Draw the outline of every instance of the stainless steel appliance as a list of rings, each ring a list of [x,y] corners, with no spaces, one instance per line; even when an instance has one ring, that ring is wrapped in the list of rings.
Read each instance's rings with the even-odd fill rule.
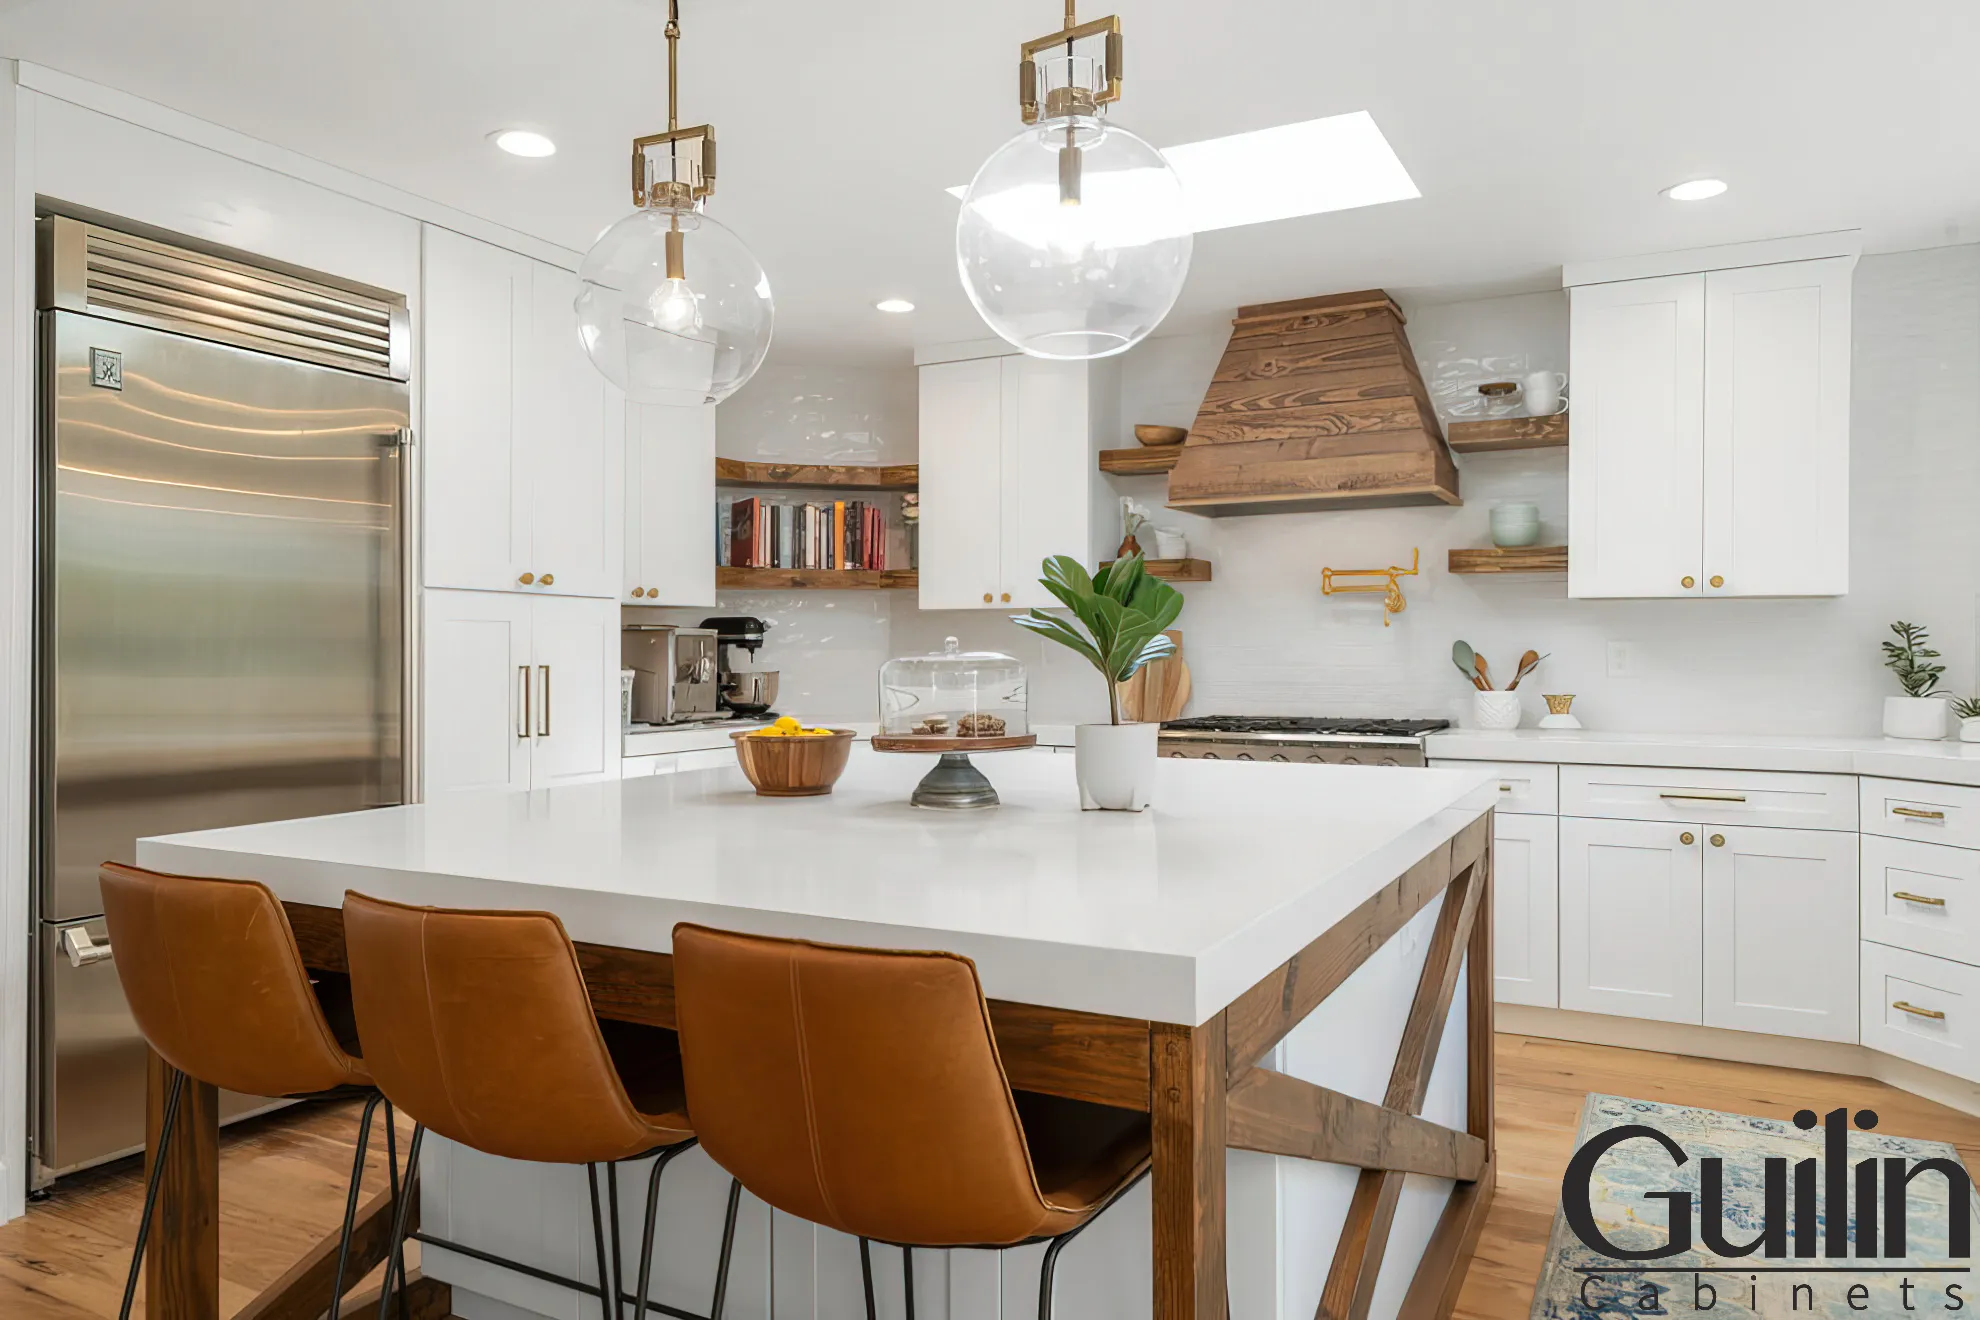
[[[772,714],[780,677],[775,670],[736,669],[732,666],[728,648],[738,648],[748,653],[752,663],[773,623],[751,616],[715,616],[703,620],[701,626],[715,632],[720,650],[719,681],[722,707],[736,716],[754,718]]]
[[[125,1006],[101,915],[97,868],[105,859],[131,861],[140,836],[347,811],[402,801],[406,767],[408,393],[405,301],[56,216],[38,224],[36,708],[37,812],[33,844],[32,1182],[125,1154],[143,1143],[146,1049]],[[225,1096],[223,1116],[271,1103]]]
[[[1164,756],[1195,759],[1412,766],[1427,765],[1423,741],[1425,735],[1449,727],[1448,719],[1403,720],[1350,718],[1209,716],[1188,718],[1164,723],[1158,737],[1159,753]]]
[[[660,624],[629,625],[622,630],[621,667],[633,671],[631,721],[636,724],[665,724],[722,718],[717,698],[716,634],[713,630]]]

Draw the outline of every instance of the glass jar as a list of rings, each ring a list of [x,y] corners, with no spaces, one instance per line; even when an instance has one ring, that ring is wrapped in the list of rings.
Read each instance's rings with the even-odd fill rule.
[[[880,703],[883,735],[953,738],[1021,736],[1027,734],[1027,680],[1023,664],[1002,652],[961,652],[957,638],[948,637],[941,653],[897,658],[885,662],[880,671]]]

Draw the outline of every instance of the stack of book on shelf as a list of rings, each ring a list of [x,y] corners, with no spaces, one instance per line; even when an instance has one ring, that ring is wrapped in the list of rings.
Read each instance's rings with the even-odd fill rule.
[[[880,570],[888,568],[886,522],[879,507],[866,501],[837,501],[821,504],[779,504],[751,497],[718,504],[718,562],[720,566],[802,569],[857,569]]]

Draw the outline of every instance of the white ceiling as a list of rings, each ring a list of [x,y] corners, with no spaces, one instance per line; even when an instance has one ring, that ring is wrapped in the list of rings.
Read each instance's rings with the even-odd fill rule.
[[[1160,146],[1355,110],[1371,111],[1424,195],[1417,200],[1201,235],[1172,329],[1214,323],[1235,305],[1379,285],[1417,302],[1549,286],[1562,262],[1858,226],[1872,251],[1980,240],[1980,77],[1980,6],[1957,0],[1411,0],[1353,4],[1292,0],[1118,0],[1127,38],[1125,98],[1115,117]],[[108,84],[580,250],[625,209],[628,139],[665,125],[664,0],[339,0],[0,0],[0,52]],[[746,238],[767,266],[778,300],[777,361],[903,362],[906,347],[984,334],[957,283],[950,243],[956,202],[944,193],[1016,128],[1014,65],[1019,42],[1057,27],[1058,0],[683,0],[683,120],[717,125],[723,174],[710,211]],[[547,161],[506,157],[485,136],[510,125],[547,131],[561,150]],[[1686,206],[1658,197],[1660,187],[1704,174],[1731,182],[1727,196]],[[912,298],[916,313],[886,317],[871,306],[885,295]]]

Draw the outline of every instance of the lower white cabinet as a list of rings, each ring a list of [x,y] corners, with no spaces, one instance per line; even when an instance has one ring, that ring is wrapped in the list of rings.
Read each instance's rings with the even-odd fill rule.
[[[1551,816],[1499,813],[1495,817],[1493,873],[1494,972],[1497,1001],[1551,1008],[1559,1003],[1558,918],[1558,822]]]
[[[1861,946],[1861,1044],[1969,1080],[1980,1080],[1980,969],[1957,962],[1867,942]]]
[[[1702,846],[1695,829],[1659,822],[1564,817],[1560,821],[1560,1008],[1695,1024],[1702,1022]]]
[[[428,590],[424,596],[424,782],[426,794],[476,789],[530,789],[611,777],[618,773],[618,606],[611,600],[482,592]]]
[[[1703,848],[1704,1025],[1821,1040],[1854,1042],[1858,1039],[1856,979],[1846,973],[1857,957],[1857,835],[1835,831],[1699,826]]]

